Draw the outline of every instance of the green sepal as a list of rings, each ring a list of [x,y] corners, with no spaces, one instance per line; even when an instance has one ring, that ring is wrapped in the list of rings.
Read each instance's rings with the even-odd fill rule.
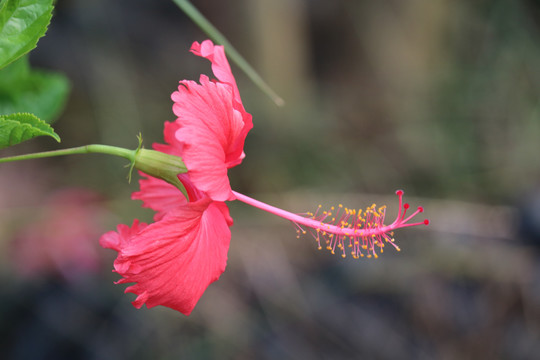
[[[188,171],[184,163],[180,157],[153,150],[139,148],[135,154],[134,168],[154,177],[162,179],[178,188],[184,195],[188,199],[187,191],[182,183],[178,178],[178,174],[185,173]]]

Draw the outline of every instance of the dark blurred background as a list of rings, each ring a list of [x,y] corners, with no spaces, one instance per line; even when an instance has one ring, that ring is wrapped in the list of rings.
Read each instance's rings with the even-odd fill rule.
[[[229,172],[234,189],[298,213],[313,210],[317,204],[364,208],[372,203],[385,204],[395,213],[397,204],[394,190],[402,188],[412,206],[424,205],[430,226],[396,232],[401,253],[389,249],[377,260],[355,260],[317,251],[312,238],[296,238],[294,228],[284,221],[237,203],[230,203],[234,224],[227,271],[209,288],[189,318],[165,308],[134,310],[112,270],[113,252],[97,247],[98,235],[134,218],[151,221],[152,213],[128,198],[138,184],[127,184],[125,161],[98,155],[76,156],[0,166],[0,251],[0,356],[14,359],[538,359],[540,349],[540,1],[530,0],[332,0],[193,0],[193,4],[216,25],[287,103],[282,109],[276,106],[232,65],[246,109],[253,114],[254,128],[246,140],[246,158],[242,164]],[[41,138],[4,151],[4,155],[99,143],[135,148],[140,131],[147,147],[162,140],[163,122],[174,120],[170,95],[181,79],[198,79],[200,73],[210,74],[209,63],[188,53],[191,43],[208,38],[169,0],[59,0],[47,35],[30,55],[33,66],[66,73],[71,82],[71,94],[64,113],[54,126],[64,141],[59,145]],[[66,187],[76,187],[67,195],[57,192]]]

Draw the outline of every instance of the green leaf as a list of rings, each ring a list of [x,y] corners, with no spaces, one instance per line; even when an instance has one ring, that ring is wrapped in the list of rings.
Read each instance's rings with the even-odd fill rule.
[[[54,0],[3,0],[0,4],[0,68],[4,67],[35,48],[39,39],[44,35],[51,20]]]
[[[0,114],[8,114],[20,112],[29,112],[34,114],[47,123],[51,123],[58,117],[66,102],[69,90],[69,83],[66,77],[61,74],[52,72],[31,69],[28,63],[28,57],[26,55],[0,71]]]
[[[52,127],[45,122],[34,115],[29,113],[15,113],[17,114],[4,115],[0,115],[0,149],[14,145],[38,136],[51,136],[58,142],[60,142],[60,138],[54,131]]]

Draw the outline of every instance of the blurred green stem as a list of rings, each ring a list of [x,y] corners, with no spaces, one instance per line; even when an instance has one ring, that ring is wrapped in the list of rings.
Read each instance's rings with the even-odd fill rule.
[[[281,106],[285,104],[284,100],[276,93],[268,85],[249,64],[221,33],[187,0],[173,0],[175,4],[212,39],[217,43],[223,45],[227,54],[246,74],[259,88],[273,100],[276,105]]]

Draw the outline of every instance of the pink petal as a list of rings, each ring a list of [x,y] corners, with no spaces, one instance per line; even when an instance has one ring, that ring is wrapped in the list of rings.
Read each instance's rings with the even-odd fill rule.
[[[183,145],[177,140],[175,135],[177,130],[180,128],[180,124],[176,122],[165,122],[164,127],[164,139],[166,144],[153,143],[153,149],[162,152],[172,155],[181,156],[182,155]]]
[[[110,231],[102,235],[99,241],[102,247],[112,249],[118,251],[124,246],[128,239],[129,239],[147,226],[148,225],[144,223],[140,223],[138,220],[134,220],[132,227],[122,224],[118,225],[117,230],[119,232]]]
[[[225,54],[224,47],[219,45],[215,46],[211,40],[206,40],[201,43],[194,42],[191,47],[190,51],[196,55],[208,59],[212,64],[212,70],[214,74],[220,82],[230,85],[233,89],[234,97],[237,103],[242,104],[242,103],[236,82]]]
[[[245,135],[247,135],[245,119],[242,113],[233,107],[233,95],[229,86],[219,83],[210,82],[207,77],[201,76],[201,85],[191,81],[183,81],[176,92],[172,93],[172,98],[175,102],[172,109],[178,117],[177,122],[181,125],[176,134],[176,138],[183,146],[182,157],[188,169],[191,180],[198,189],[205,192],[216,201],[234,200],[227,175],[227,169],[241,162],[243,155],[243,147]]]
[[[162,180],[140,172],[140,174],[144,179],[139,180],[140,191],[132,193],[132,200],[143,200],[143,207],[151,208],[157,212],[154,216],[154,220],[157,221],[164,217],[169,212],[175,209],[182,206],[188,202],[184,195],[180,191],[177,187]],[[179,174],[178,177],[184,185],[190,201],[196,201],[202,198],[204,194],[194,187],[187,174]]]
[[[214,45],[211,40],[205,40],[200,45],[197,41],[192,44],[191,50],[194,54],[208,59],[212,64],[212,70],[214,74],[221,83],[231,86],[233,93],[233,108],[241,114],[244,123],[244,127],[236,140],[235,148],[235,152],[230,154],[230,157],[228,158],[229,168],[239,164],[245,156],[243,151],[244,141],[248,133],[253,127],[252,118],[251,114],[247,113],[244,108],[236,82],[226,57],[224,47],[219,45]]]
[[[139,180],[140,191],[133,193],[131,198],[134,200],[143,200],[143,207],[151,208],[157,212],[154,217],[156,221],[160,219],[170,211],[188,202],[187,200],[177,187],[162,180],[140,173],[140,175],[147,178]]]
[[[136,225],[128,231],[120,225],[116,234],[106,233],[101,240],[102,245],[113,248],[119,252],[115,265],[115,270],[124,277],[118,283],[136,283],[125,290],[139,296],[133,303],[139,309],[145,302],[148,309],[161,304],[189,315],[209,284],[218,279],[225,269],[231,233],[228,227],[233,224],[225,203],[213,202],[207,198],[195,202],[191,202],[173,210],[159,221],[149,225],[141,230]]]

